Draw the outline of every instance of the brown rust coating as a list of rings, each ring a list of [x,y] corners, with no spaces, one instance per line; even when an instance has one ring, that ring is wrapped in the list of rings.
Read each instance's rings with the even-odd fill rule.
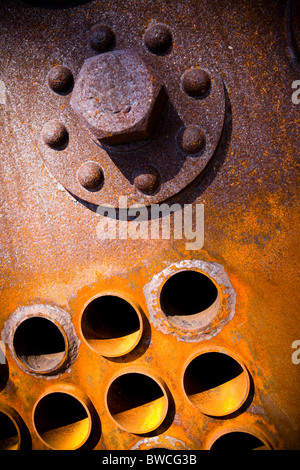
[[[68,139],[68,132],[64,124],[58,120],[51,120],[44,125],[41,132],[41,136],[43,140],[47,145],[55,150],[59,150],[65,147],[67,143]]]
[[[299,76],[299,64],[292,60],[286,35],[284,2],[259,0],[184,2],[150,1],[148,10],[140,1],[111,0],[109,9],[106,2],[96,0],[68,8],[57,9],[32,7],[29,2],[8,0],[1,3],[1,92],[0,107],[1,125],[0,168],[2,173],[0,232],[1,254],[1,332],[11,314],[20,306],[37,303],[58,305],[68,312],[80,341],[80,321],[84,305],[93,297],[107,290],[133,296],[141,307],[148,323],[139,346],[125,358],[110,360],[101,357],[82,342],[76,360],[68,371],[56,379],[33,377],[20,369],[7,347],[8,374],[1,386],[0,403],[8,404],[21,415],[31,435],[33,449],[48,449],[35,432],[32,419],[34,405],[54,380],[61,387],[70,384],[80,388],[91,400],[101,421],[102,433],[89,446],[96,449],[131,449],[143,439],[119,429],[105,410],[105,393],[113,376],[128,366],[150,366],[168,385],[176,406],[155,436],[143,437],[144,443],[163,445],[163,436],[167,436],[192,449],[208,448],[218,434],[234,429],[250,431],[258,430],[275,449],[299,449],[300,436],[299,381],[300,366],[291,363],[292,342],[298,338],[299,317],[296,313],[299,305],[298,267],[299,263],[298,194],[299,108],[291,102],[291,83]],[[157,56],[145,51],[143,56],[163,76],[167,76],[168,94],[182,121],[186,124],[199,123],[198,101],[178,92],[182,75],[187,68],[197,65],[221,74],[226,87],[227,103],[224,132],[218,148],[201,178],[188,186],[188,179],[172,193],[180,203],[205,203],[205,245],[198,252],[185,251],[185,240],[99,240],[96,235],[97,215],[72,197],[59,182],[58,174],[71,181],[82,163],[97,153],[70,113],[69,97],[52,94],[47,84],[47,76],[54,64],[66,64],[77,78],[84,61],[92,55],[86,34],[99,17],[105,18],[116,34],[116,47],[144,51],[143,35],[152,17],[171,26],[174,44],[170,54]],[[171,334],[165,334],[151,323],[143,288],[169,265],[187,259],[217,263],[224,267],[236,294],[235,315],[216,336],[198,343],[181,341]],[[227,419],[214,419],[204,415],[185,399],[181,381],[185,363],[194,354],[207,348],[223,347],[239,355],[253,380],[254,394],[241,411]],[[39,155],[41,126],[50,119],[59,119],[75,127],[65,153],[52,152],[45,165]],[[110,191],[127,187],[122,177],[130,163],[123,168],[114,167],[108,174]],[[214,127],[219,121],[214,107],[208,118]],[[56,179],[47,170],[51,160]],[[175,134],[162,133],[165,141]],[[147,158],[149,147],[140,152]]]
[[[64,66],[60,65],[55,65],[50,71],[48,77],[48,83],[51,89],[55,92],[61,94],[65,94],[70,92],[72,88],[73,84],[73,77],[72,73],[70,69]]]
[[[92,27],[89,33],[89,39],[90,45],[95,51],[100,52],[106,52],[110,50],[113,46],[115,41],[115,36],[113,30],[108,26],[104,24],[97,24]]]
[[[142,170],[142,172],[136,175],[134,179],[134,186],[140,191],[145,194],[149,195],[153,193],[158,189],[160,182],[160,177],[159,173],[156,168],[150,166],[146,168]]]
[[[85,189],[90,190],[99,190],[103,183],[104,177],[103,172],[101,167],[98,163],[89,161],[82,164],[78,170],[77,177],[79,182]]]
[[[179,133],[179,144],[184,152],[188,154],[196,154],[200,152],[204,148],[205,144],[205,136],[203,132],[199,126],[189,125],[183,130]]]
[[[144,41],[145,45],[149,51],[155,54],[164,54],[167,52],[169,52],[172,45],[172,35],[170,30],[167,25],[161,24],[154,24],[149,27],[146,31],[144,35]]]
[[[209,91],[211,84],[210,76],[206,71],[199,68],[193,68],[188,70],[183,74],[182,81],[182,86],[184,91],[191,97],[198,98],[204,95]]]

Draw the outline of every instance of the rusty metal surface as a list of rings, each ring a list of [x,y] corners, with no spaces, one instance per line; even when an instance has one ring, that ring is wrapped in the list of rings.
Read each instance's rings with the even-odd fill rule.
[[[54,177],[71,193],[92,204],[110,204],[118,207],[121,186],[123,196],[127,196],[129,204],[136,203],[151,204],[165,199],[181,191],[202,172],[212,157],[221,136],[224,119],[225,105],[224,86],[221,77],[212,70],[210,74],[200,69],[204,76],[197,74],[194,85],[201,86],[198,91],[192,90],[193,82],[190,72],[200,72],[195,67],[187,71],[181,54],[169,53],[171,59],[163,55],[165,64],[152,61],[142,42],[133,49],[127,38],[119,43],[119,49],[89,57],[78,54],[71,68],[80,67],[71,96],[65,98],[63,112],[56,108],[55,118],[47,122],[47,105],[50,95],[44,80],[38,81],[37,100],[35,107],[35,119],[27,105],[25,113],[32,123],[36,146]],[[100,165],[104,174],[104,183],[92,190],[79,183],[77,171],[87,159]],[[156,183],[149,192],[146,184],[139,184],[139,178],[148,173],[155,174]],[[181,69],[183,77],[178,79],[177,88],[171,89],[172,79]],[[44,120],[45,124],[41,132],[40,125]],[[60,106],[57,96],[55,106]],[[40,105],[43,98],[46,105]],[[23,88],[19,93],[27,93]],[[87,39],[82,39],[83,46]],[[54,66],[49,73],[53,73]]]
[[[296,55],[298,2],[272,1],[150,1],[148,7],[137,1],[42,1],[0,1],[0,74],[1,264],[1,338],[5,343],[6,364],[0,364],[0,423],[9,417],[15,429],[2,437],[3,447],[117,449],[161,447],[187,449],[210,449],[225,433],[248,433],[260,440],[261,447],[280,449],[300,449],[299,365],[292,363],[292,343],[299,338],[299,236],[298,231],[299,107],[291,102],[292,82],[299,79],[299,63]],[[150,142],[127,142],[118,152],[93,140],[69,104],[85,60],[122,50],[135,50],[165,85],[168,97],[167,111]],[[186,250],[185,240],[126,239],[100,240],[97,236],[98,217],[94,205],[106,203],[118,207],[118,196],[128,196],[128,203],[151,203],[165,200],[187,204],[205,204],[205,241],[202,250]],[[185,262],[205,273],[218,290],[220,305],[203,319],[209,333],[206,339],[202,329],[187,331],[166,320],[160,303],[159,276],[167,280],[169,266],[181,266]],[[42,362],[42,374],[32,371],[33,361],[24,366],[24,352],[17,357],[9,326],[16,312],[33,312],[40,304],[39,315],[49,318],[43,309],[63,310],[62,318],[71,321],[73,340],[68,340],[64,322],[60,329],[66,344],[74,342],[75,354],[64,363],[56,362],[58,374]],[[92,324],[83,326],[82,319],[88,304],[101,295],[114,295],[127,300],[140,319],[130,332],[110,332],[109,340],[127,353],[108,358],[90,346],[90,340],[101,341]],[[195,125],[205,131],[205,149],[197,156],[184,154],[178,145],[178,130]],[[184,72],[196,68],[210,72],[213,92],[201,99],[194,96],[195,86],[183,82]],[[143,404],[143,394],[131,397],[127,380],[139,375],[162,388],[161,396],[144,388],[150,395]],[[208,390],[215,377],[221,380],[224,356],[239,370],[216,388],[222,400]],[[107,398],[112,386],[118,394],[119,376],[126,376],[126,387],[121,386],[124,406],[116,410]],[[41,134],[44,125],[55,120],[64,126],[54,127],[60,149],[53,149],[53,133],[46,144]],[[193,376],[194,366],[209,357],[216,376]],[[62,88],[58,89],[49,75],[54,66],[64,66]],[[113,34],[108,41],[92,29],[97,24],[105,24]],[[146,31],[155,24],[165,24],[173,40],[162,30],[147,38]],[[138,426],[144,419],[159,415],[162,419],[145,429]],[[78,420],[70,426],[69,409],[78,409]],[[128,411],[136,406],[140,409],[136,423]],[[186,138],[186,148],[193,148],[194,131]],[[52,431],[64,420],[62,435]],[[93,162],[93,166],[78,172],[86,162]],[[223,276],[218,276],[211,266],[219,266]],[[190,286],[182,284],[183,299]],[[53,421],[44,418],[52,409]],[[59,346],[50,353],[62,355]]]

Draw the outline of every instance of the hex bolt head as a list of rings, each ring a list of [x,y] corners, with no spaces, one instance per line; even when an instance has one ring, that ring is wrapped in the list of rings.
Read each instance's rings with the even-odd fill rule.
[[[72,108],[95,138],[104,144],[111,145],[125,144],[151,138],[157,126],[161,114],[165,105],[167,96],[164,88],[161,82],[135,51],[123,50],[110,51],[88,59],[84,63],[75,84],[70,101]]]
[[[66,94],[71,91],[74,82],[72,73],[70,69],[66,67],[61,65],[56,66],[52,67],[48,75],[48,84],[51,89],[56,93],[61,94]]]
[[[56,150],[62,150],[67,145],[68,141],[68,132],[65,126],[61,121],[57,120],[51,120],[44,125],[42,129],[41,134],[42,138],[47,145],[52,148]]]
[[[97,162],[89,161],[82,164],[78,170],[77,174],[77,178],[82,187],[90,191],[98,191],[103,184],[104,180],[104,176],[103,171],[100,165]]]
[[[89,33],[89,41],[90,45],[95,51],[100,52],[106,52],[110,50],[114,46],[115,40],[115,36],[113,30],[108,26],[104,24],[99,24],[92,27]]]
[[[185,72],[182,77],[182,86],[184,91],[190,96],[195,98],[204,97],[209,90],[211,85],[211,80],[209,74],[205,70],[195,67]]]
[[[169,51],[172,45],[172,35],[169,29],[166,25],[162,24],[156,24],[149,27],[146,31],[144,35],[144,43],[147,49],[154,54],[164,54]]]
[[[203,150],[206,141],[205,136],[202,130],[199,126],[195,125],[188,125],[184,130],[180,132],[179,137],[179,144],[182,150],[187,154],[196,154]]]
[[[159,185],[160,181],[160,177],[159,173],[154,167],[150,166],[146,168],[142,172],[136,175],[134,179],[134,184],[135,188],[139,190],[142,193],[149,195],[153,194],[157,189]]]

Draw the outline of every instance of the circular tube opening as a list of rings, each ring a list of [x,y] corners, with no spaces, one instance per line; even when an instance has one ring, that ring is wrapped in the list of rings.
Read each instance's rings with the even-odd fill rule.
[[[223,416],[231,414],[241,407],[245,401],[249,393],[250,385],[249,375],[245,367],[235,359],[226,353],[216,352],[207,352],[199,355],[190,361],[184,373],[183,384],[185,392],[191,403],[199,409],[203,413],[210,416]]]
[[[224,434],[214,441],[210,449],[215,451],[234,450],[244,451],[251,450],[271,450],[270,446],[259,438],[251,433],[238,431],[228,432],[229,433]]]
[[[7,414],[0,410],[0,450],[18,450],[20,443],[20,437],[19,432],[15,424],[11,418]]]
[[[103,295],[91,301],[84,310],[81,321],[81,328],[83,336],[90,347],[96,352],[107,357],[116,357],[124,355],[130,352],[138,343],[142,334],[142,319],[140,311],[126,300],[116,295]]]
[[[72,395],[62,392],[54,392],[46,395],[40,399],[35,408],[34,413],[34,424],[37,432],[42,440],[51,448],[57,450],[72,450],[80,448],[87,440],[90,434],[91,426],[91,416],[86,406],[80,401]]]
[[[208,325],[217,314],[220,303],[220,294],[215,284],[208,276],[200,272],[192,270],[180,271],[173,275],[166,281],[161,290],[160,299],[161,308],[170,323],[183,329],[195,329],[202,328]]]
[[[66,354],[66,342],[63,334],[59,327],[53,322],[46,318],[37,316],[26,319],[16,328],[13,340],[13,347],[18,358],[26,368],[39,373],[45,373],[57,369],[62,363]]]
[[[168,399],[167,394],[162,384],[152,377],[138,372],[129,372],[118,377],[110,384],[107,394],[106,401],[108,410],[114,420],[120,428],[128,432],[136,434],[141,434],[148,433],[158,428],[165,418],[168,410]]]

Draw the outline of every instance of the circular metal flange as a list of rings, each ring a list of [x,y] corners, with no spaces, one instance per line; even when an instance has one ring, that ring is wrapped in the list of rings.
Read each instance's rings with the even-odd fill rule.
[[[235,313],[236,294],[226,273],[222,265],[214,262],[205,262],[201,260],[185,260],[180,262],[176,262],[154,276],[150,282],[144,286],[144,293],[148,308],[150,320],[153,325],[164,334],[172,334],[179,341],[198,342],[204,340],[208,340],[217,335],[222,329],[233,317]],[[184,272],[188,273],[195,272],[204,275],[212,284],[217,291],[215,299],[210,308],[207,308],[201,312],[191,315],[181,313],[177,316],[168,317],[164,311],[161,295],[163,288],[168,280],[177,274]],[[199,297],[201,294],[198,290],[194,293]],[[184,288],[182,288],[182,297],[185,295]]]
[[[32,412],[32,421],[34,429],[40,440],[52,450],[75,450],[80,449],[86,444],[90,437],[93,430],[93,426],[95,422],[96,412],[92,403],[88,396],[81,390],[73,385],[65,384],[60,384],[47,388],[35,403]],[[50,421],[47,416],[51,416]]]
[[[71,321],[71,316],[67,312],[56,306],[38,304],[20,307],[14,311],[5,323],[1,336],[3,340],[9,347],[12,357],[23,371],[37,377],[46,376],[54,378],[66,371],[73,364],[77,357],[80,342],[78,338],[74,327]],[[55,347],[56,341],[59,346]]]
[[[167,386],[162,378],[153,370],[143,366],[137,366],[135,367],[129,367],[118,372],[113,376],[108,386],[105,397],[105,405],[108,412],[112,419],[120,429],[133,434],[147,434],[159,428],[166,418],[169,408],[169,403],[170,393]]]
[[[105,357],[120,357],[125,355],[132,351],[140,342],[143,332],[144,327],[141,307],[134,301],[117,292],[105,291],[91,298],[84,306],[81,316],[79,328],[86,344],[95,352]]]
[[[241,409],[248,397],[250,392],[250,374],[241,357],[226,348],[209,346],[194,352],[186,361],[182,378],[182,385],[184,393],[188,401],[203,414],[212,417],[220,418],[226,416],[233,416],[233,413]]]
[[[178,79],[176,94],[169,93],[167,81],[163,81],[155,69],[149,66],[141,55],[132,50],[106,52],[85,61],[75,83],[73,91],[66,108],[62,124],[68,132],[68,143],[62,148],[56,149],[48,145],[37,131],[35,136],[37,148],[50,172],[66,190],[80,200],[96,205],[119,207],[119,198],[126,196],[128,205],[138,204],[149,205],[161,202],[179,193],[201,174],[214,154],[222,133],[225,114],[225,94],[223,81],[220,75],[211,70],[204,71],[210,76],[210,88],[203,96],[189,96]],[[101,167],[104,181],[97,191],[83,186],[78,177],[78,169],[87,162],[93,162]],[[147,174],[150,167],[155,172],[157,185],[149,191],[137,182]],[[126,87],[122,80],[125,69],[129,81]],[[143,101],[143,91],[153,102],[149,104]],[[100,79],[103,75],[106,90],[102,90]],[[135,73],[140,74],[130,82],[129,77]],[[197,133],[190,130],[197,129],[201,139],[197,143]],[[111,101],[107,97],[108,90],[112,96]],[[168,97],[162,94],[165,89]],[[180,100],[181,106],[175,106]]]

